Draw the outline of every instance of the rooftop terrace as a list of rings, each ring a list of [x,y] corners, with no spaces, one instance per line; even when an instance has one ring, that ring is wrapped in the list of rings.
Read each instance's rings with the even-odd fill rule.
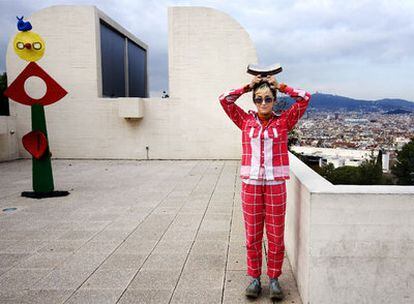
[[[243,293],[249,278],[245,275],[244,231],[240,199],[239,161],[135,161],[113,160],[53,160],[55,186],[57,190],[69,190],[71,194],[67,197],[36,200],[20,197],[22,191],[31,189],[31,160],[26,159],[0,163],[0,301],[2,303],[168,303],[247,303]],[[287,298],[281,303],[301,303],[289,261],[285,256],[283,273],[280,279]],[[257,303],[269,303],[267,280],[264,276],[264,293]],[[16,207],[15,211],[5,212],[1,210],[10,207]]]

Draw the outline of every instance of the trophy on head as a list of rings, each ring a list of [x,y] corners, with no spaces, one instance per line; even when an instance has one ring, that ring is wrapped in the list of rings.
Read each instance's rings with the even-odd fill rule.
[[[262,75],[260,76],[265,77],[269,75],[274,75],[279,73],[283,70],[280,64],[277,63],[266,67],[255,64],[249,64],[247,67],[247,73],[248,73],[255,76],[258,75]]]

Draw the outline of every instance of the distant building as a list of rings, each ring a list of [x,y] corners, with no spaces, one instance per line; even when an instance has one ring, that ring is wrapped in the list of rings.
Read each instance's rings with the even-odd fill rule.
[[[349,118],[345,119],[345,123],[346,122],[354,124],[361,124],[368,123],[369,121],[368,119],[360,118]]]
[[[332,163],[335,168],[345,166],[360,166],[364,161],[369,160],[373,157],[377,157],[378,151],[361,150],[349,149],[338,149],[326,148],[312,147],[296,146],[292,146],[291,149],[296,153],[308,156],[314,157],[320,157],[320,165],[325,164]],[[388,152],[383,153],[382,160],[382,168],[384,172],[388,172],[390,159]]]
[[[405,137],[396,137],[394,140],[395,145],[397,150],[401,150],[404,145],[410,142],[410,139]]]

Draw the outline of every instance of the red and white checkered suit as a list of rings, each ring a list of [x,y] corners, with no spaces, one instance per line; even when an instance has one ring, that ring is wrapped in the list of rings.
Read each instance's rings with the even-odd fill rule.
[[[284,243],[284,230],[286,206],[286,187],[285,180],[289,178],[289,165],[287,141],[289,132],[304,113],[311,97],[309,93],[302,90],[294,89],[281,83],[281,92],[289,95],[297,101],[279,116],[274,113],[267,125],[263,127],[254,111],[245,112],[234,103],[241,95],[249,91],[248,85],[221,95],[219,99],[222,106],[226,113],[242,131],[242,143],[243,153],[241,163],[240,175],[243,180],[241,195],[245,227],[247,255],[247,274],[253,277],[261,276],[263,229],[265,225],[268,242],[268,248],[267,273],[270,278],[275,278],[281,276],[285,248]]]
[[[301,90],[292,88],[282,83],[281,92],[289,95],[297,101],[279,116],[274,115],[264,129],[263,129],[255,111],[246,112],[234,103],[243,94],[249,91],[248,85],[241,88],[224,93],[219,98],[220,102],[226,113],[242,131],[242,148],[243,152],[241,162],[240,176],[244,179],[260,179],[260,167],[264,167],[265,180],[285,180],[289,178],[289,162],[287,145],[288,133],[294,126],[304,113],[308,105],[311,96],[308,92]]]

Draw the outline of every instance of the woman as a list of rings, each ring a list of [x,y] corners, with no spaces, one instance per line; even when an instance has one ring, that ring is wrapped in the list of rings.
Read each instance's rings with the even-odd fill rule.
[[[285,249],[284,244],[284,229],[286,205],[286,189],[285,180],[289,178],[288,139],[288,133],[304,113],[312,96],[307,92],[290,87],[284,83],[279,84],[273,76],[262,77],[258,74],[250,83],[238,89],[222,94],[219,98],[221,105],[227,114],[242,131],[242,147],[243,153],[241,163],[240,176],[242,180],[242,188],[241,195],[245,229],[247,256],[247,273],[252,279],[245,292],[248,297],[258,297],[261,291],[261,284],[260,280],[262,260],[262,248],[263,228],[265,224],[268,243],[267,274],[270,280],[270,299],[275,300],[282,300],[284,295],[277,278],[281,275]],[[289,109],[278,115],[272,110],[277,98],[277,91],[287,94],[296,101]],[[251,111],[247,113],[234,103],[243,94],[253,90],[253,100],[258,112]]]

